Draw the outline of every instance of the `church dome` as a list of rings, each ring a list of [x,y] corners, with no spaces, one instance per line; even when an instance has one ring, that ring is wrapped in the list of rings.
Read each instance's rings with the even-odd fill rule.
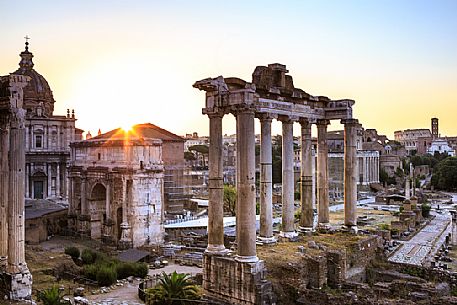
[[[23,107],[27,110],[27,117],[40,116],[50,117],[53,113],[55,100],[54,100],[52,92],[48,83],[43,76],[33,69],[34,65],[32,60],[33,54],[28,49],[28,42],[26,42],[25,51],[20,53],[21,60],[19,64],[19,69],[12,74],[14,74],[29,76],[31,79],[28,84],[24,89],[24,103]]]

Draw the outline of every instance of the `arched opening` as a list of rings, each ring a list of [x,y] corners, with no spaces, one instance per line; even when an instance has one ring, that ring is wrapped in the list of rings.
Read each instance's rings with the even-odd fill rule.
[[[106,189],[104,185],[100,183],[96,183],[93,188],[90,195],[89,206],[91,218],[91,238],[96,239],[101,239],[102,233],[103,218],[106,217]]]
[[[44,199],[45,197],[45,189],[47,186],[47,177],[44,172],[40,171],[35,173],[34,173],[32,177],[31,178],[32,194],[32,198],[35,199]]]

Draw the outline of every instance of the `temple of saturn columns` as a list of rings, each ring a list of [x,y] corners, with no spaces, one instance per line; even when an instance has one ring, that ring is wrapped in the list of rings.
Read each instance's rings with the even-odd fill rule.
[[[352,231],[356,230],[357,169],[356,140],[357,133],[361,127],[356,119],[352,119],[352,107],[355,101],[347,99],[332,100],[324,96],[313,96],[294,86],[292,77],[288,73],[285,65],[279,64],[256,67],[252,75],[252,83],[238,78],[225,78],[221,76],[198,81],[192,86],[206,92],[206,103],[203,111],[209,118],[210,141],[209,152],[209,202],[208,245],[204,256],[203,271],[204,276],[203,287],[208,300],[215,304],[274,304],[271,292],[271,285],[264,277],[264,264],[256,255],[256,240],[267,243],[274,240],[272,224],[272,171],[271,124],[273,119],[282,121],[282,228],[279,236],[286,238],[294,238],[300,231],[313,230],[312,156],[311,141],[311,126],[316,123],[318,132],[317,159],[317,198],[319,226],[325,227],[329,226],[328,150],[326,138],[327,128],[331,120],[340,120],[344,127],[344,194],[345,226]],[[237,177],[236,181],[237,199],[236,225],[237,229],[237,248],[235,254],[224,247],[223,211],[222,119],[226,114],[233,114],[236,118],[237,156]],[[301,124],[301,220],[297,231],[294,224],[293,127],[294,122]],[[256,237],[256,221],[255,146],[254,119],[259,118],[261,124],[260,181],[260,237]]]
[[[27,84],[29,78],[25,76],[12,74],[0,77],[0,269],[1,285],[5,285],[4,289],[9,291],[9,299],[14,300],[31,299],[32,277],[25,261],[25,241],[24,209],[25,201],[24,197],[25,173],[25,111],[23,107],[23,89]]]

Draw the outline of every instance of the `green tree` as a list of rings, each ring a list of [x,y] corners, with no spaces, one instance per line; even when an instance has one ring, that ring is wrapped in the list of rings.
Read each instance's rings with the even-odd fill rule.
[[[59,290],[59,288],[55,286],[52,287],[38,292],[37,298],[39,302],[40,300],[45,305],[71,305],[71,303],[70,302],[63,299],[63,292]]]
[[[432,184],[435,188],[443,190],[452,191],[457,189],[457,157],[448,157],[438,163],[434,171],[431,181]]]
[[[194,153],[189,151],[185,151],[184,154],[184,159],[187,161],[192,161],[196,160],[196,157]]]
[[[236,202],[237,196],[235,187],[231,185],[225,184],[224,187],[223,199],[224,203],[224,212],[231,214],[233,217],[236,213]]]
[[[196,304],[191,300],[197,300],[201,298],[201,294],[198,286],[193,283],[190,279],[190,275],[188,274],[178,273],[175,271],[168,275],[164,272],[162,274],[158,284],[153,288],[146,290],[147,298],[146,305],[179,305]]]

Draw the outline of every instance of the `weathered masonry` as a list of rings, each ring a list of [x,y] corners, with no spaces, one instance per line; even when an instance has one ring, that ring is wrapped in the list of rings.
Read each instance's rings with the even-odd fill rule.
[[[238,78],[227,78],[221,77],[204,79],[195,83],[194,87],[206,92],[206,103],[203,113],[209,116],[210,141],[209,154],[209,204],[208,245],[204,259],[204,278],[203,287],[209,301],[218,304],[273,304],[271,297],[271,287],[264,277],[264,264],[258,258],[256,252],[255,197],[255,146],[254,119],[259,118],[261,125],[261,146],[260,205],[261,215],[259,240],[266,242],[273,240],[272,221],[272,167],[271,144],[271,121],[276,119],[282,122],[282,149],[283,189],[282,202],[283,207],[281,236],[288,238],[296,236],[297,232],[294,226],[293,125],[296,121],[301,124],[301,210],[300,230],[313,230],[311,125],[316,123],[318,131],[317,160],[317,196],[319,225],[324,227],[329,225],[329,208],[327,126],[331,120],[340,119],[345,128],[344,135],[344,183],[345,225],[352,230],[356,230],[357,161],[356,156],[356,136],[360,126],[357,120],[352,118],[352,107],[355,101],[347,99],[332,100],[324,96],[313,96],[300,89],[294,87],[293,80],[285,65],[271,63],[268,67],[258,66],[253,73],[251,83]],[[223,217],[222,120],[225,114],[233,114],[236,118],[237,154],[237,251],[233,256],[224,246]]]
[[[30,78],[26,76],[12,74],[0,77],[0,267],[1,283],[9,293],[9,299],[14,300],[30,299],[32,290],[32,277],[25,260],[25,226],[24,222],[25,218],[24,212],[25,198],[24,200],[25,186],[25,116],[26,112],[23,108],[23,90]]]

